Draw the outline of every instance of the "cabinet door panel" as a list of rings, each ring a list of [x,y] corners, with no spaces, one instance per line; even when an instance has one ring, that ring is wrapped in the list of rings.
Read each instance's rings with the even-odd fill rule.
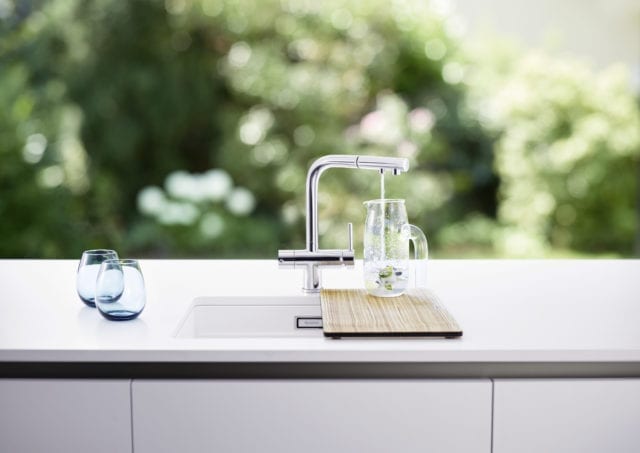
[[[640,452],[640,379],[523,379],[519,380],[496,380],[494,391],[494,453],[527,452],[563,453]]]
[[[172,381],[133,381],[134,448],[136,453],[195,452],[253,453],[322,452],[350,453],[357,452],[440,452],[489,453],[491,421],[491,381],[359,380],[316,380]]]
[[[73,453],[78,452],[107,453],[132,452],[131,433],[130,380],[11,379],[0,379],[0,452],[23,453]]]

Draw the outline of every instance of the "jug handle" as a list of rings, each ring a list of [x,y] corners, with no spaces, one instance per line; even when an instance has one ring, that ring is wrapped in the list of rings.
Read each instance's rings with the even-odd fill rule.
[[[428,250],[428,243],[425,235],[420,228],[412,224],[408,224],[409,238],[413,243],[414,249],[414,268],[415,274],[414,287],[426,287],[426,269],[429,251]]]

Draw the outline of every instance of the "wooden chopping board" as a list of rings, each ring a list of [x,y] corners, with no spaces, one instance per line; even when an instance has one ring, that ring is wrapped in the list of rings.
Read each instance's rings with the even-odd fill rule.
[[[443,306],[431,291],[421,288],[415,288],[398,297],[383,298],[371,296],[363,289],[321,289],[321,301],[324,335],[330,337],[365,336],[442,336],[450,338],[462,336],[462,331],[456,321]]]

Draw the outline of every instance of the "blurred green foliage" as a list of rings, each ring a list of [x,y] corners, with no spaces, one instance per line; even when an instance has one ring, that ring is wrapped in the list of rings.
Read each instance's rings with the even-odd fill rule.
[[[513,54],[503,62],[501,75],[489,66],[470,83],[479,116],[498,134],[495,149],[495,168],[501,182],[499,194],[498,227],[492,233],[493,248],[501,255],[520,256],[538,256],[553,255],[553,250],[575,251],[581,253],[631,255],[638,236],[638,179],[640,175],[640,113],[637,100],[631,91],[628,71],[620,64],[595,74],[584,62],[569,58],[555,59],[538,51],[522,56]]]
[[[406,198],[411,221],[424,229],[437,255],[544,255],[554,248],[631,255],[638,222],[635,207],[639,142],[637,102],[616,71],[598,77],[586,69],[551,60],[533,61],[515,56],[494,65],[465,50],[454,18],[424,1],[182,0],[121,2],[116,0],[9,1],[0,13],[0,183],[0,257],[78,257],[84,248],[111,247],[128,256],[275,257],[277,248],[301,248],[304,244],[304,184],[307,166],[320,155],[338,153],[397,155],[409,158],[413,169],[406,175],[386,178],[388,197]],[[331,170],[323,175],[319,190],[321,246],[342,248],[346,243],[346,222],[354,222],[358,249],[365,212],[361,202],[379,196],[379,176],[374,172]]]

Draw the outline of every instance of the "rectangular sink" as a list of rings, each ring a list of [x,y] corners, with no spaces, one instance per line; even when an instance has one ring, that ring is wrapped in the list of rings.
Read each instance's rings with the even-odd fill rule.
[[[220,297],[199,297],[193,300],[185,316],[179,325],[175,337],[180,338],[260,337],[319,337],[323,336],[320,302],[318,296],[276,296],[230,297],[218,296]]]

